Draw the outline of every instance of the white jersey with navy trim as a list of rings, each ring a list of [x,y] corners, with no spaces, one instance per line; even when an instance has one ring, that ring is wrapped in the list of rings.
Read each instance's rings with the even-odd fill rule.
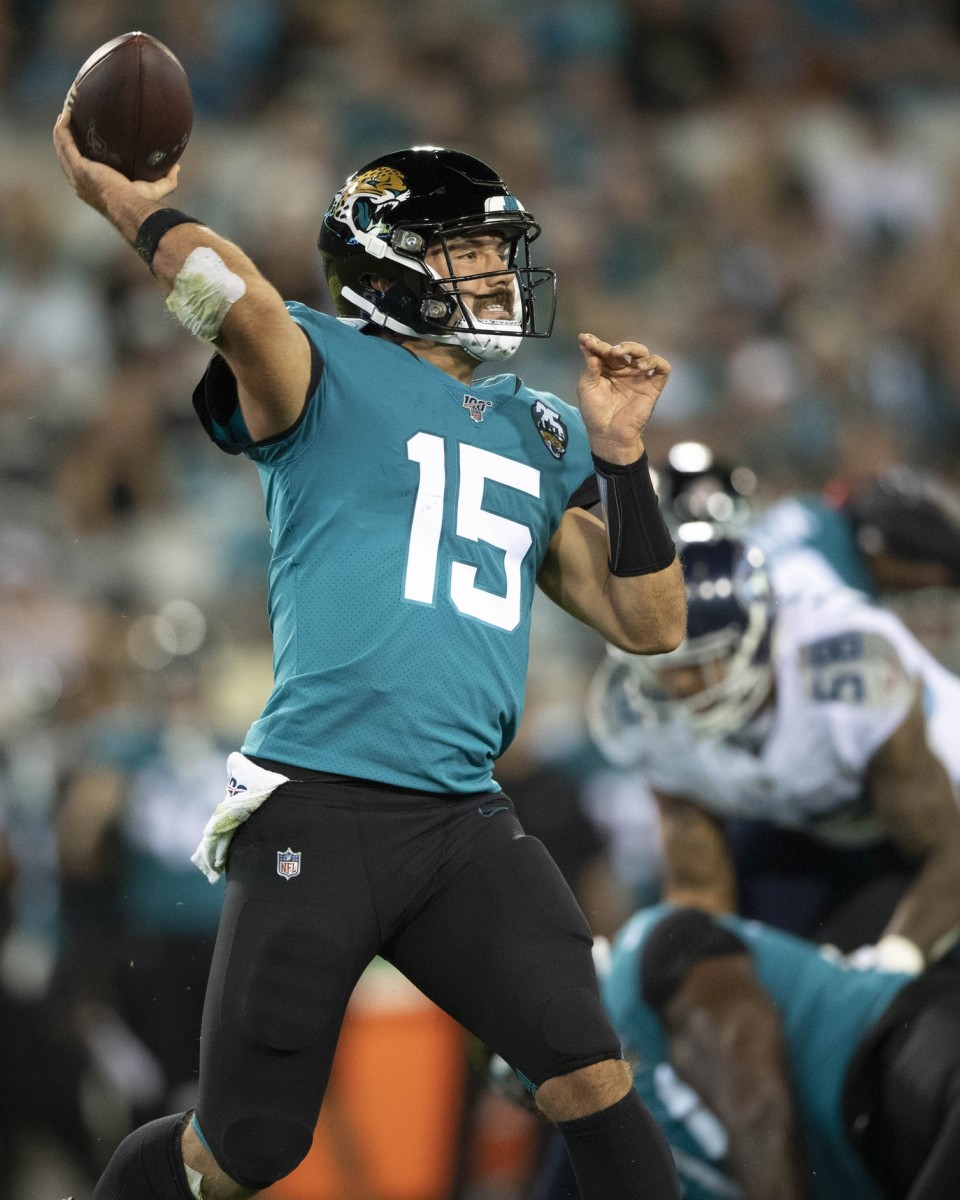
[[[779,608],[774,648],[776,702],[735,737],[723,741],[696,736],[681,719],[634,728],[622,741],[650,786],[666,794],[686,797],[721,815],[760,819],[810,832],[839,844],[870,844],[882,835],[864,794],[863,782],[870,759],[904,720],[919,688],[927,715],[929,743],[957,787],[960,783],[960,680],[937,662],[892,613],[872,604],[848,588],[817,598],[800,598]]]
[[[294,303],[288,307],[321,356],[322,372],[299,423],[284,437],[243,448],[260,470],[270,528],[269,612],[274,641],[275,687],[242,747],[245,754],[409,788],[460,793],[497,790],[492,765],[514,736],[521,715],[527,666],[531,604],[539,568],[571,497],[594,470],[580,412],[551,395],[532,391],[511,374],[484,378],[467,386],[397,344]],[[222,438],[236,446],[237,421]]]
[[[783,601],[805,597],[815,598],[838,588],[850,587],[871,598],[876,596],[864,556],[857,543],[851,523],[844,513],[820,496],[809,494],[783,499],[762,512],[749,528],[745,538],[764,552],[776,596]]]

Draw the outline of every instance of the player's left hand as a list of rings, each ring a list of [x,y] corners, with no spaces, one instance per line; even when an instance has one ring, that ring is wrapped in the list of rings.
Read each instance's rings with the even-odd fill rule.
[[[614,464],[628,464],[636,461],[643,452],[643,432],[669,375],[671,365],[639,342],[625,341],[612,345],[591,334],[579,334],[579,346],[586,362],[578,383],[579,406],[588,432],[592,451],[599,457]]]

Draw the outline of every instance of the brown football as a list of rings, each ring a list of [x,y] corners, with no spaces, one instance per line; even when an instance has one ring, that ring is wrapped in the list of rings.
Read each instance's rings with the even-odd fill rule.
[[[179,61],[165,45],[146,33],[135,31],[120,36],[102,45],[83,64],[69,92],[67,103],[71,111],[71,131],[82,155],[108,165],[134,180],[156,180],[164,176],[182,155],[192,130],[193,104],[188,79]]]

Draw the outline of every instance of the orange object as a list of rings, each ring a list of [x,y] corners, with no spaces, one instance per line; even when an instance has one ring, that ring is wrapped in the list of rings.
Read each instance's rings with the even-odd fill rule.
[[[529,1193],[540,1155],[540,1136],[544,1127],[542,1119],[508,1099],[488,1090],[481,1094],[473,1112],[469,1132],[469,1152],[467,1162],[467,1178],[483,1195],[522,1196]]]
[[[349,1004],[328,1089],[310,1153],[297,1170],[262,1194],[273,1200],[441,1200],[450,1193],[456,1164],[456,1148],[462,1115],[467,1038],[462,1028],[384,961],[376,960],[362,977]]]

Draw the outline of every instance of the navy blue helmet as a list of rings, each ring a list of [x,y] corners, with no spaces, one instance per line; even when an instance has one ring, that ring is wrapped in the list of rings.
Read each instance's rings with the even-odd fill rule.
[[[629,734],[632,726],[681,718],[698,734],[722,737],[741,729],[758,711],[771,694],[773,679],[771,648],[775,614],[775,599],[762,552],[743,540],[716,533],[702,541],[680,543],[679,551],[685,577],[688,615],[687,634],[681,646],[666,655],[632,656],[611,646],[594,679],[589,704],[591,730],[601,749],[614,761],[629,762]],[[700,687],[682,695],[664,685],[665,669],[695,668]]]

